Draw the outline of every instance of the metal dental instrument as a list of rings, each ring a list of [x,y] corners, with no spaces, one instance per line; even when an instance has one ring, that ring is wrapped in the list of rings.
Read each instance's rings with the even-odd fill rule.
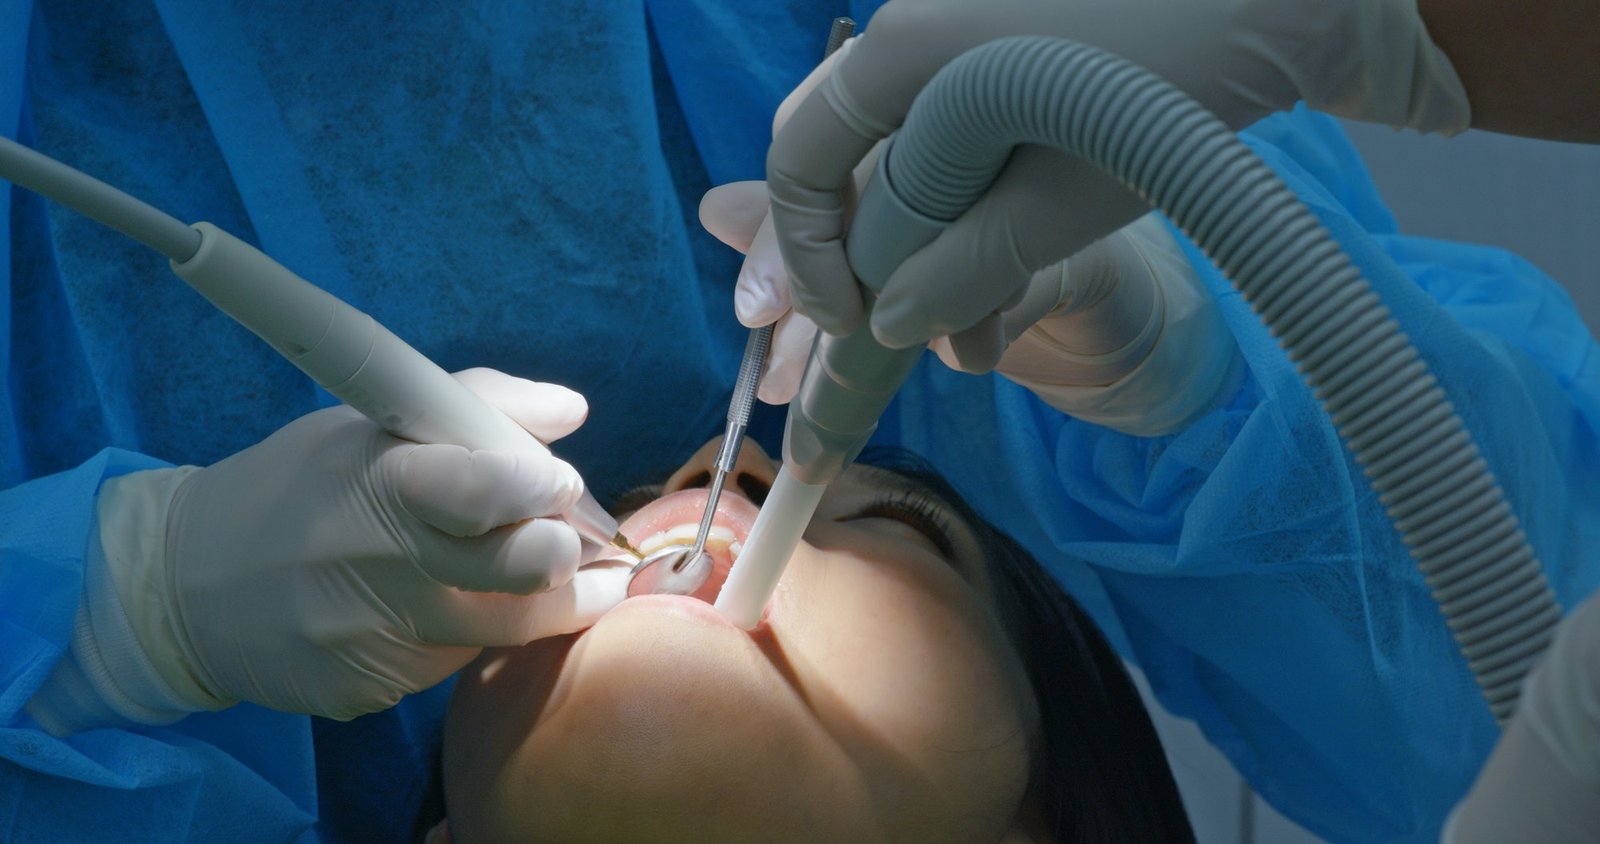
[[[724,435],[714,463],[707,502],[693,546],[672,545],[654,552],[639,562],[630,573],[628,596],[659,593],[690,594],[705,583],[713,568],[712,558],[704,550],[711,529],[720,495],[727,476],[736,464],[770,346],[774,326],[768,325],[751,330],[741,361],[730,404]]]
[[[707,504],[693,546],[671,545],[654,552],[641,560],[631,571],[627,594],[631,596],[659,593],[690,594],[704,584],[713,569],[711,557],[704,550],[714,517],[716,506],[727,475],[735,465],[770,347],[773,324],[751,330],[737,378],[727,419],[727,427],[715,462]],[[855,21],[847,17],[838,17],[831,22],[823,57],[831,56],[854,33]]]
[[[208,222],[190,226],[104,183],[11,140],[0,137],[0,177],[38,193],[122,233],[168,257],[174,272],[213,304],[257,335],[325,389],[394,435],[417,443],[456,444],[472,449],[523,451],[545,449],[531,434],[363,312],[301,278],[255,248]],[[617,523],[586,489],[579,501],[560,516],[588,541],[601,546],[614,545],[637,557],[641,556],[617,530]]]

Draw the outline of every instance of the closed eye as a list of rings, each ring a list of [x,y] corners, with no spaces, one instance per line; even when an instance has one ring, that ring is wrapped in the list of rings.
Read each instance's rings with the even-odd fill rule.
[[[881,518],[897,521],[910,527],[928,539],[946,560],[954,557],[955,549],[948,520],[937,504],[928,498],[909,490],[895,490],[870,503],[855,513],[838,521],[844,522],[874,518]]]

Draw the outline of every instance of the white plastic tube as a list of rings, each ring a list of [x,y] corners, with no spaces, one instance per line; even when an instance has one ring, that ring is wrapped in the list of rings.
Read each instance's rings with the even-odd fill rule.
[[[750,630],[760,622],[767,604],[826,488],[826,484],[808,484],[795,479],[786,466],[781,468],[753,526],[743,545],[744,550],[735,562],[714,604],[715,609],[741,628]]]

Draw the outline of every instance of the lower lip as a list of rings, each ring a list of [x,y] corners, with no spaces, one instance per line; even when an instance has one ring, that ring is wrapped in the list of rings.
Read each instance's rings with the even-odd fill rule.
[[[712,604],[693,596],[670,594],[651,594],[627,598],[611,610],[608,614],[623,611],[641,611],[674,612],[751,635],[762,633],[767,629],[771,608],[767,608],[755,628],[747,631],[740,628],[723,615],[716,611]]]

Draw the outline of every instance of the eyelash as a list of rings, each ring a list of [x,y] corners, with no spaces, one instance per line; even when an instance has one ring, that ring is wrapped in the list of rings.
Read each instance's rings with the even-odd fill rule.
[[[954,546],[948,521],[938,506],[925,497],[909,492],[895,492],[887,494],[844,521],[871,518],[885,518],[901,522],[924,535],[947,557],[954,555]]]
[[[885,518],[900,522],[923,534],[946,556],[953,556],[954,546],[948,520],[937,505],[924,496],[908,491],[898,491],[885,494],[855,514],[840,521],[873,518]],[[631,488],[615,498],[612,510],[619,513],[634,511],[660,497],[662,490],[660,485],[642,485]]]
[[[660,485],[640,485],[627,490],[615,498],[611,510],[616,513],[631,512],[639,509],[660,497],[663,489]]]

